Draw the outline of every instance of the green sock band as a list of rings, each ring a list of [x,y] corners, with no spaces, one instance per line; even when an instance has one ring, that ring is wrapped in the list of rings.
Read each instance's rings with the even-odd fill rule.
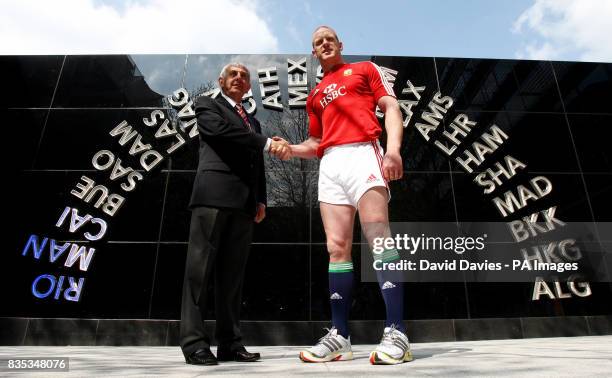
[[[335,273],[353,272],[353,265],[352,261],[348,261],[350,262],[330,262],[329,265],[328,272]]]
[[[399,260],[400,257],[398,252],[397,249],[386,249],[388,250],[384,250],[381,254],[377,255],[374,256],[375,260],[379,260],[385,263],[394,261]]]

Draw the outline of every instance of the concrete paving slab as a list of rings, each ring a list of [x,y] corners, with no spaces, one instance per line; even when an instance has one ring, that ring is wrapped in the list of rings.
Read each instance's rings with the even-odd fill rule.
[[[301,347],[289,346],[262,347],[248,346],[248,350],[262,352],[262,360],[254,363],[222,363],[217,366],[198,366],[186,365],[178,347],[154,347],[64,346],[26,346],[16,347],[0,346],[0,359],[32,357],[70,357],[70,372],[16,371],[0,370],[0,376],[29,377],[140,377],[164,376],[189,377],[205,376],[210,377],[279,377],[294,376],[353,377],[365,376],[386,377],[420,377],[424,376],[449,377],[607,377],[612,376],[612,336],[590,336],[582,337],[499,340],[459,342],[420,343],[412,345],[415,361],[395,366],[374,366],[369,364],[368,356],[374,345],[353,345],[355,359],[351,361],[310,364],[302,363],[297,356]]]

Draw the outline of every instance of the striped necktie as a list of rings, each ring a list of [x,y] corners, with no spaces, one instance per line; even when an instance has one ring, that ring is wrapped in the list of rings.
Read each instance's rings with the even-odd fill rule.
[[[252,131],[252,128],[245,111],[244,110],[243,106],[240,104],[236,104],[235,107],[237,111],[242,118],[244,122],[247,126],[250,131]]]

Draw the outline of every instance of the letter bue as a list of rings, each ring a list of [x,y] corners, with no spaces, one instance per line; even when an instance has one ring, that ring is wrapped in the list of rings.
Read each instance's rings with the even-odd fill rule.
[[[113,216],[123,203],[125,198],[117,194],[108,194],[108,189],[102,185],[92,186],[94,185],[88,185],[85,189],[90,190],[89,194],[84,190],[81,192],[71,191],[72,194],[80,198],[80,196],[85,196],[84,202],[88,203],[92,200],[96,192],[100,192],[100,196],[93,206],[96,208],[101,208],[103,212],[111,216]],[[92,184],[96,184],[91,180],[85,176],[82,176],[82,180],[87,180]],[[154,151],[148,151],[147,153],[153,152],[158,153]],[[74,214],[72,219],[76,219]],[[145,155],[143,154],[140,161]],[[57,223],[56,226],[60,227]]]
[[[108,196],[107,201],[102,207],[103,212],[111,216],[111,217],[115,215],[116,211],[118,211],[122,205],[125,199],[125,198],[117,194],[112,194]]]

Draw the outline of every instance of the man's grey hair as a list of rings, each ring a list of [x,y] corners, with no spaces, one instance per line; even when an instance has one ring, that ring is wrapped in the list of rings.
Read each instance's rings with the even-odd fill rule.
[[[246,71],[247,73],[248,78],[250,81],[250,72],[246,66],[241,63],[237,62],[233,62],[226,64],[222,69],[219,75],[219,78],[226,79],[228,70],[232,67],[237,67],[242,69]]]

